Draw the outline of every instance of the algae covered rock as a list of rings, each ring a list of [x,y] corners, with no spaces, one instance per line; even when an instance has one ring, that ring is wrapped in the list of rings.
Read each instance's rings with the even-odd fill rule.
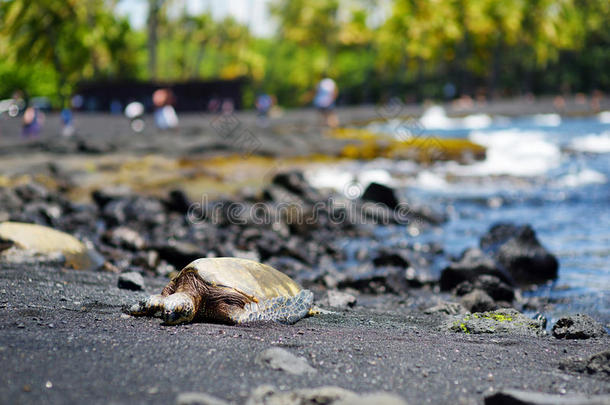
[[[525,336],[542,336],[546,335],[546,321],[544,318],[538,319],[532,319],[513,309],[501,309],[494,311],[451,316],[444,325],[448,330],[459,333],[474,334],[507,334]]]
[[[96,269],[103,265],[104,261],[100,255],[72,236],[48,227],[34,224],[14,222],[1,222],[0,227],[0,261],[17,262],[39,261],[40,262],[59,261],[66,267],[77,269]]]

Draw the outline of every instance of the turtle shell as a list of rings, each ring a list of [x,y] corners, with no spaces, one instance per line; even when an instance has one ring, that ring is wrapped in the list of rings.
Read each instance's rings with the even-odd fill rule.
[[[288,276],[269,266],[252,260],[226,257],[227,258],[204,258],[193,261],[183,269],[181,273],[195,270],[200,277],[207,283],[216,286],[234,289],[259,301],[284,296],[293,296],[302,291],[301,287]]]
[[[84,244],[74,237],[66,233],[58,231],[48,227],[35,224],[14,222],[2,222],[0,225],[0,241],[9,241],[9,246],[13,245],[17,248],[39,254],[43,254],[62,253],[66,260],[66,266],[76,269],[87,269],[99,267],[101,258],[98,254],[87,248]]]

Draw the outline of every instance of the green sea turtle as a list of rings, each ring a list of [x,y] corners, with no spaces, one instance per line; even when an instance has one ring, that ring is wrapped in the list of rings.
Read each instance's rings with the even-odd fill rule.
[[[202,258],[189,263],[163,290],[161,294],[151,296],[128,309],[128,313],[135,316],[161,316],[166,324],[172,325],[189,322],[197,319],[236,324],[251,321],[268,320],[291,324],[312,312],[313,293],[301,287],[289,277],[274,268],[251,260],[235,258]]]
[[[64,261],[64,266],[75,269],[94,269],[99,267],[104,263],[104,259],[96,252],[74,237],[66,233],[44,226],[35,224],[15,222],[0,222],[0,260],[11,261],[22,261],[31,257],[38,260],[51,258],[53,254],[62,254]]]

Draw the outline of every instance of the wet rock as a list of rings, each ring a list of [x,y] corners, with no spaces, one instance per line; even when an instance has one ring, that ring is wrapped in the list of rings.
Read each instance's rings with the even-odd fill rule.
[[[395,395],[387,393],[374,393],[361,395],[354,392],[339,387],[329,386],[314,388],[297,389],[292,391],[280,391],[272,386],[266,385],[257,388],[252,392],[245,405],[283,405],[287,404],[310,405],[344,405],[353,404],[362,405],[367,404],[390,405],[406,405],[406,402],[401,398]]]
[[[468,311],[463,305],[459,303],[446,302],[426,309],[423,313],[430,314],[436,314],[453,315],[464,314],[468,312]]]
[[[533,320],[513,309],[500,309],[495,311],[452,316],[445,322],[445,327],[449,330],[454,332],[470,334],[491,334],[491,333],[538,337],[546,335],[545,328],[545,322],[540,319]]]
[[[610,349],[595,354],[586,358],[576,357],[568,358],[560,362],[559,368],[563,370],[567,370],[581,373],[585,373],[597,376],[610,381]]]
[[[569,316],[560,318],[555,324],[552,329],[553,336],[559,339],[586,339],[604,336],[606,332],[602,324],[596,321],[588,315],[579,314]]]
[[[141,274],[134,272],[124,272],[119,275],[118,280],[117,286],[121,289],[125,289],[135,291],[139,291],[144,290],[144,280]]]
[[[138,196],[136,197],[113,200],[105,205],[102,212],[102,217],[107,221],[110,226],[116,226],[123,225],[130,222],[137,223],[141,226],[152,226],[161,225],[165,223],[167,219],[162,203],[158,200],[151,198]]]
[[[498,306],[494,301],[485,291],[478,289],[474,289],[473,291],[463,296],[460,301],[461,303],[468,311],[473,313],[478,312],[484,312],[496,310]]]
[[[399,267],[405,269],[409,266],[409,262],[404,254],[397,250],[385,249],[381,249],[373,260],[373,264],[378,267],[384,266],[388,266]]]
[[[384,204],[389,208],[393,210],[399,205],[399,201],[393,188],[383,185],[378,183],[372,182],[367,187],[361,197],[362,200],[367,201]]]
[[[458,296],[463,296],[475,290],[476,289],[484,291],[495,301],[512,302],[515,294],[512,288],[507,284],[503,282],[497,277],[489,275],[482,275],[475,278],[474,282],[468,281],[463,281],[454,288],[453,293]]]
[[[176,405],[230,405],[230,403],[222,399],[213,396],[206,393],[196,392],[187,392],[185,393],[181,393],[177,396],[176,401]]]
[[[305,359],[301,357],[297,357],[287,350],[280,348],[270,348],[259,354],[256,358],[257,363],[275,370],[283,371],[295,375],[300,375],[308,373],[314,373],[317,371],[312,367],[311,367]]]
[[[289,171],[287,172],[279,173],[272,179],[271,183],[284,189],[295,195],[305,199],[307,202],[312,203],[322,199],[323,197],[321,193],[310,185],[305,179],[302,172],[298,171]]]
[[[49,197],[49,193],[47,189],[39,183],[33,182],[27,182],[29,183],[19,185],[14,188],[15,194],[24,202],[38,202],[47,201]]]
[[[530,225],[496,224],[480,239],[480,246],[482,250],[493,257],[502,267],[508,271],[516,282],[523,284],[534,284],[557,278],[559,265],[556,257],[546,250],[539,242],[534,231]]]
[[[108,187],[93,191],[91,196],[95,203],[97,204],[99,208],[103,208],[105,205],[114,200],[123,199],[128,197],[133,194],[129,187],[123,186],[117,186],[115,187]]]
[[[180,190],[173,190],[169,192],[167,201],[166,202],[166,206],[168,210],[177,212],[183,214],[187,214],[192,204],[190,200],[184,191]]]
[[[441,289],[445,291],[450,290],[465,281],[474,282],[480,275],[490,275],[496,277],[506,284],[511,286],[512,282],[511,277],[497,265],[493,258],[485,254],[482,250],[475,248],[471,248],[464,251],[458,262],[453,262],[441,272],[441,276],[439,281]]]
[[[12,213],[19,212],[22,205],[22,201],[12,189],[5,187],[0,187],[0,221],[5,221],[9,219]]]
[[[486,397],[484,401],[485,405],[610,405],[610,396],[605,395],[601,396],[593,396],[582,394],[574,394],[558,395],[536,392],[532,392],[517,390],[513,390],[507,389],[493,394]]]
[[[361,292],[374,294],[393,293],[402,293],[408,290],[409,286],[405,274],[405,269],[394,267],[374,267],[370,263],[358,266],[351,266],[345,269],[338,275],[334,275],[338,282],[337,286],[342,289],[347,288],[353,288]]]
[[[139,233],[128,227],[122,226],[118,227],[108,231],[104,234],[102,239],[107,243],[113,246],[117,247],[121,247],[129,250],[136,251],[142,249],[146,243]]]
[[[157,251],[161,259],[166,261],[175,267],[180,269],[189,263],[199,258],[206,257],[208,252],[203,248],[189,242],[173,240],[169,240],[166,244],[154,246],[153,249]]]
[[[320,305],[327,306],[344,309],[354,307],[356,304],[357,300],[355,296],[344,292],[333,290],[328,290],[325,295],[320,301]]]

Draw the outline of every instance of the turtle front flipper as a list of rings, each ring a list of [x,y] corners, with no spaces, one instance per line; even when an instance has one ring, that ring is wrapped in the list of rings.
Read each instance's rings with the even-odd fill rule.
[[[242,308],[237,308],[228,314],[231,321],[237,324],[241,323],[259,321],[275,321],[288,324],[293,324],[307,315],[312,307],[313,303],[313,293],[308,290],[302,290],[294,296],[283,296],[271,298],[260,302],[251,302],[247,304]]]
[[[163,301],[165,297],[160,294],[156,294],[150,296],[147,298],[128,308],[125,312],[133,316],[154,316],[158,313],[159,317],[163,310]]]

